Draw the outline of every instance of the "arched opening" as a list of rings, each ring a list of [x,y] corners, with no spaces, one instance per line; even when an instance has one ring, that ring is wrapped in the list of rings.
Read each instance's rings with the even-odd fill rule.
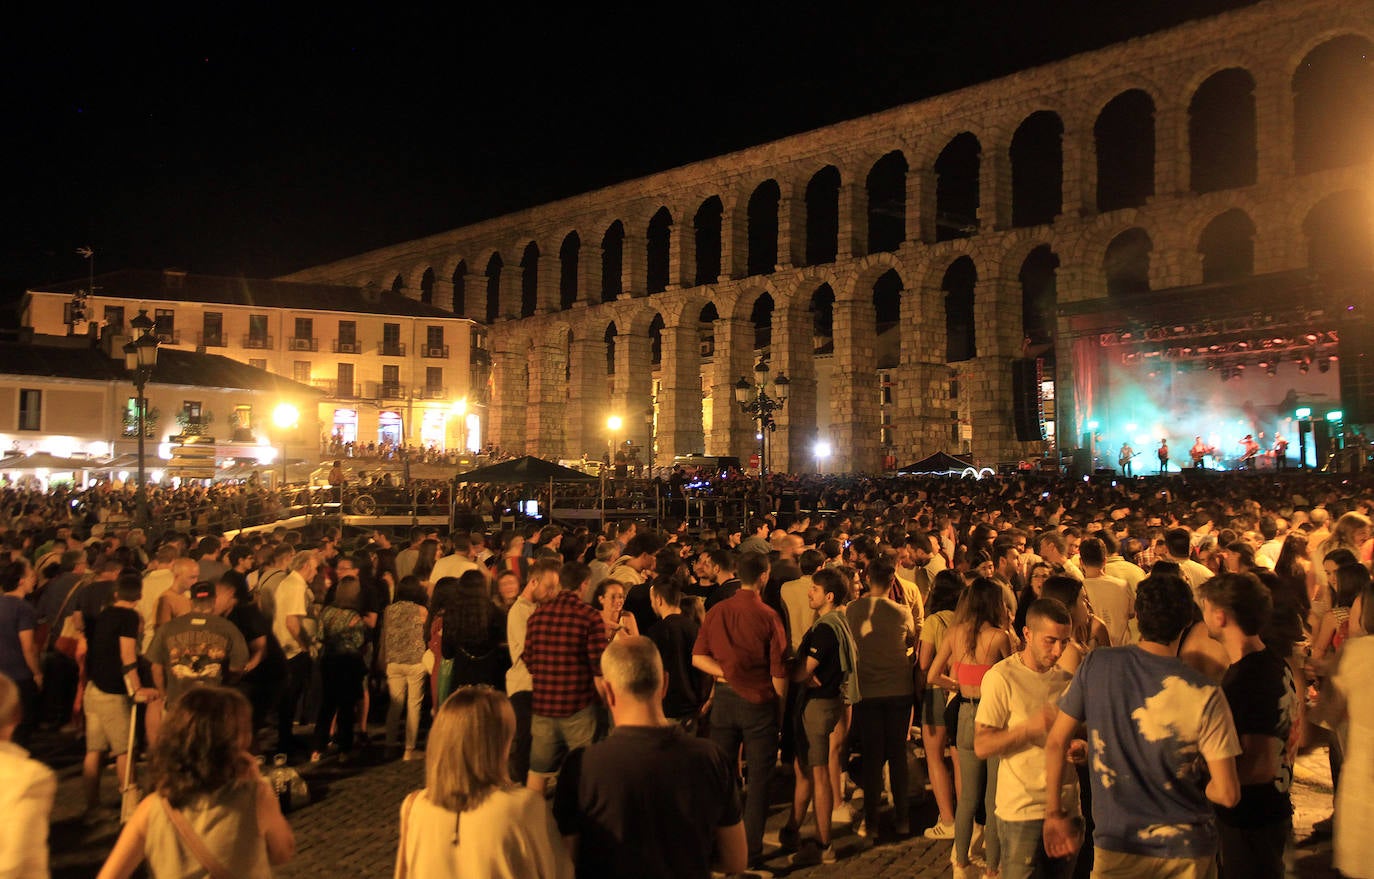
[[[559,293],[560,297],[560,309],[565,310],[569,309],[577,302],[578,292],[578,263],[580,255],[580,238],[575,230],[566,235],[560,247],[559,257],[560,261]]]
[[[750,316],[750,321],[754,326],[753,349],[757,351],[768,348],[771,343],[772,320],[774,307],[774,302],[770,294],[765,292],[760,294],[754,301]]]
[[[1152,239],[1142,228],[1131,228],[1116,236],[1107,247],[1104,258],[1104,268],[1109,296],[1126,295],[1147,292],[1150,288],[1150,254],[1152,250]]]
[[[670,281],[670,257],[672,216],[665,206],[660,208],[651,219],[646,232],[646,292],[650,294],[662,292],[666,289]]]
[[[1023,262],[1019,272],[1022,300],[1023,335],[1032,346],[1051,345],[1045,356],[1052,358],[1056,323],[1057,299],[1057,270],[1060,261],[1049,245],[1042,245],[1033,249]]]
[[[813,292],[807,309],[811,317],[813,348],[815,354],[833,353],[833,309],[835,301],[834,291],[829,284],[822,284]]]
[[[487,281],[486,290],[486,321],[493,324],[500,316],[500,296],[501,276],[504,266],[499,253],[495,253],[489,260],[485,272]]]
[[[714,323],[720,318],[714,303],[707,303],[702,309],[698,317],[698,328],[700,345],[699,349],[702,357],[713,357],[715,348]]]
[[[971,257],[964,256],[950,265],[943,278],[941,288],[945,293],[944,301],[946,332],[946,362],[957,362],[969,360],[976,356],[975,312],[974,308],[977,271]]]
[[[399,295],[403,295],[406,288],[403,275],[398,273],[393,280],[391,287],[392,292]]]
[[[1312,208],[1303,223],[1303,231],[1308,243],[1308,267],[1320,271],[1362,269],[1374,267],[1374,237],[1371,233],[1370,199],[1363,193],[1356,191],[1343,191],[1328,196]]]
[[[426,269],[422,276],[420,286],[420,300],[423,304],[432,305],[433,301],[435,281],[435,274],[433,268],[431,267]]]
[[[1062,210],[1062,184],[1063,176],[1062,149],[1063,123],[1057,114],[1047,111],[1039,111],[1027,117],[1013,135],[1009,152],[1012,174],[1012,226],[1022,227],[1051,223]]]
[[[898,326],[900,321],[901,295],[903,285],[899,274],[894,270],[890,270],[877,279],[873,287],[873,303],[875,311],[875,327],[879,335]]]
[[[522,272],[521,285],[521,303],[520,312],[522,317],[528,317],[536,314],[538,302],[538,268],[540,253],[536,242],[530,242],[526,247],[522,256],[521,265]]]
[[[866,180],[868,231],[868,253],[895,252],[906,239],[906,176],[909,167],[902,151],[892,151],[882,157],[872,166]]]
[[[452,311],[455,315],[466,316],[466,278],[468,270],[465,260],[461,260],[451,276],[453,291]]]
[[[1147,92],[1136,89],[1120,93],[1104,107],[1093,126],[1097,161],[1097,210],[1104,212],[1142,205],[1154,193],[1155,133],[1155,104]]]
[[[1251,275],[1254,271],[1254,238],[1256,230],[1253,223],[1243,210],[1232,209],[1214,218],[1206,227],[1200,237],[1198,248],[1202,258],[1203,283],[1233,280]]]
[[[601,301],[605,303],[614,302],[623,291],[622,276],[623,263],[624,227],[620,220],[616,220],[607,229],[603,236],[601,260],[602,264],[601,291]]]
[[[662,336],[665,325],[662,315],[655,313],[648,330],[650,341],[650,356],[651,366],[657,368],[662,364]]]
[[[839,214],[838,209],[841,180],[838,169],[833,166],[827,166],[816,173],[809,182],[805,194],[806,216],[806,240],[805,265],[815,265],[834,262],[838,251]]]
[[[616,325],[613,321],[608,326],[604,334],[604,340],[606,348],[606,375],[611,376],[615,375],[616,367],[615,347],[618,333]]]
[[[979,177],[981,145],[973,133],[965,132],[953,138],[940,154],[935,164],[936,182],[936,240],[940,241],[971,237],[979,231],[977,213],[980,201]]]
[[[695,214],[693,219],[695,254],[694,284],[698,286],[717,282],[720,278],[722,249],[721,237],[723,206],[718,196],[712,196],[702,203]]]
[[[1246,186],[1255,183],[1257,170],[1256,118],[1253,77],[1242,68],[1231,68],[1214,73],[1198,87],[1189,105],[1190,187],[1194,192],[1203,193]]]
[[[770,274],[776,269],[778,249],[778,209],[780,198],[780,191],[776,182],[770,179],[760,184],[751,195],[747,207],[747,275]]]
[[[1295,71],[1292,83],[1294,106],[1294,158],[1296,170],[1301,173],[1358,164],[1374,158],[1374,44],[1361,36],[1345,35],[1328,41],[1309,53]]]

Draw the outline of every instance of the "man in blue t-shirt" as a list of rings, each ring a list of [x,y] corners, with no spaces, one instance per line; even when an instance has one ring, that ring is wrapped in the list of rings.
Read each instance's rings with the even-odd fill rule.
[[[1085,659],[1060,703],[1060,713],[1046,741],[1046,811],[1043,829],[1044,848],[1051,857],[1067,856],[1079,846],[1060,794],[1067,745],[1081,723],[1087,725],[1094,834],[1094,875],[1117,877],[1187,876],[1202,879],[1215,876],[1218,839],[1212,803],[1231,808],[1240,800],[1240,787],[1234,759],[1241,751],[1230,710],[1220,687],[1176,658],[1179,644],[1191,625],[1195,608],[1191,588],[1179,577],[1162,575],[1147,577],[1137,588],[1137,611],[1141,640],[1134,646],[1096,649]]]

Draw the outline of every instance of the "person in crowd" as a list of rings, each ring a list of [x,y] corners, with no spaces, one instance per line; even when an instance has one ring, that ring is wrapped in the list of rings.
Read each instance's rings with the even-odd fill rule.
[[[658,649],[647,637],[625,636],[608,645],[601,658],[606,698],[616,724],[607,739],[570,754],[555,793],[555,816],[576,861],[578,876],[640,879],[709,879],[713,866],[727,873],[741,872],[747,864],[747,847],[733,759],[710,740],[695,738],[662,713],[668,686]],[[654,840],[652,845],[634,845],[635,840]]]
[[[1079,667],[1086,656],[1098,647],[1111,646],[1110,637],[1105,622],[1091,612],[1086,591],[1082,581],[1063,575],[1054,575],[1047,579],[1042,587],[1041,597],[1057,600],[1066,606],[1071,616],[1071,638],[1058,659],[1058,667],[1072,674]]]
[[[787,642],[779,616],[762,602],[761,592],[769,578],[768,555],[744,552],[738,564],[740,589],[708,609],[693,650],[693,665],[716,680],[710,715],[710,738],[728,754],[737,754],[743,745],[748,771],[744,816],[749,861],[756,864],[763,856],[763,834],[768,808],[767,785],[777,760],[779,727],[785,698]]]
[[[433,563],[429,579],[434,583],[445,577],[458,578],[468,571],[482,569],[475,559],[475,549],[468,533],[459,531],[451,536],[452,552],[443,556]],[[412,571],[419,562],[423,547],[423,541],[415,550],[415,560],[411,562]],[[519,578],[519,572],[513,572]]]
[[[366,674],[363,652],[367,627],[360,613],[361,587],[356,577],[347,577],[339,582],[330,601],[320,610],[319,619],[321,698],[314,731],[314,749],[311,755],[312,763],[321,760],[331,740],[331,726],[334,730],[333,738],[339,749],[339,762],[345,763],[351,760],[355,736],[355,716]]]
[[[141,801],[119,837],[96,879],[126,879],[145,861],[151,876],[203,876],[270,877],[272,867],[290,862],[295,853],[295,838],[270,784],[261,776],[249,748],[252,737],[251,706],[236,690],[207,685],[188,692],[167,712],[161,737],[151,753],[151,792]]]
[[[282,682],[286,672],[285,655],[272,630],[271,623],[254,602],[245,582],[226,574],[216,586],[214,612],[224,617],[236,627],[246,643],[249,655],[235,686],[248,699],[252,708],[253,727],[255,738],[266,722],[267,716],[280,699]]]
[[[386,747],[392,751],[400,745],[400,734],[404,715],[404,743],[402,758],[407,761],[413,759],[417,743],[425,684],[428,676],[423,663],[425,648],[424,632],[426,595],[420,581],[411,574],[401,578],[394,601],[384,610],[379,662],[385,670],[389,695],[385,740]]]
[[[559,590],[561,565],[555,560],[541,559],[531,564],[527,581],[505,618],[506,643],[511,663],[505,674],[505,690],[511,702],[515,718],[515,729],[510,760],[510,777],[518,784],[526,784],[530,766],[533,687],[533,680],[523,656],[529,619],[539,605],[553,598]],[[577,574],[575,570],[570,572],[570,576]]]
[[[192,688],[207,685],[223,685],[235,682],[247,665],[249,653],[245,639],[235,625],[215,613],[216,587],[208,581],[196,581],[188,591],[190,612],[174,618],[159,628],[148,650],[147,659],[151,664],[154,683],[167,706],[173,704]],[[130,572],[120,577],[135,578],[138,574]]]
[[[500,688],[510,661],[508,651],[502,646],[506,641],[505,618],[490,601],[490,585],[485,574],[477,570],[468,570],[459,577],[456,586],[444,592],[444,604],[442,612],[441,656],[452,663],[451,684],[453,688],[464,685],[480,684]]]
[[[45,879],[49,876],[49,820],[57,789],[57,775],[43,763],[30,757],[29,752],[16,741],[15,734],[23,721],[22,691],[7,674],[0,673],[0,780],[0,813],[5,817],[0,822],[0,876]]]
[[[287,676],[277,708],[278,724],[277,751],[285,753],[295,750],[300,746],[293,730],[297,711],[310,680],[317,649],[313,632],[315,621],[310,615],[311,598],[308,583],[315,578],[319,563],[316,552],[302,549],[291,556],[289,572],[277,581],[272,589],[273,631],[286,656]]]
[[[1090,775],[1092,791],[1094,875],[1214,877],[1218,844],[1213,805],[1236,806],[1241,792],[1234,758],[1243,752],[1221,687],[1184,664],[1176,654],[1197,610],[1191,586],[1180,577],[1155,572],[1138,586],[1137,603],[1140,641],[1132,646],[1097,649],[1085,659],[1064,695],[1045,745],[1046,786],[1043,843],[1049,857],[1069,857],[1084,843],[1061,794],[1069,745],[1083,723],[1088,729]]]
[[[927,614],[920,633],[918,652],[918,663],[924,688],[921,705],[921,727],[928,774],[938,810],[936,823],[923,832],[926,839],[953,839],[955,828],[955,809],[956,799],[955,778],[946,759],[950,743],[946,721],[947,701],[944,690],[931,680],[929,670],[951,625],[964,588],[957,573],[946,568],[935,573],[926,603]]]
[[[1055,703],[1071,681],[1071,674],[1055,666],[1071,635],[1071,619],[1067,608],[1053,599],[1037,599],[1028,610],[1022,650],[996,664],[983,678],[982,697],[976,711],[974,750],[979,758],[999,757],[998,779],[995,796],[1002,879],[1069,879],[1074,873],[1075,857],[1051,858],[1045,851],[1041,835],[1045,810],[1045,737],[1057,714]]]
[[[608,577],[599,584],[593,592],[592,606],[600,611],[610,641],[622,635],[634,637],[641,633],[636,617],[625,609],[626,599],[626,587],[618,580]]]
[[[38,644],[36,639],[37,615],[28,599],[37,581],[36,572],[26,559],[21,556],[0,567],[0,675],[4,675],[17,692],[18,708],[17,720],[8,738],[21,748],[28,746],[31,733],[37,723],[43,678]]]
[[[1087,538],[1080,543],[1079,556],[1083,577],[1083,586],[1093,609],[1101,618],[1106,625],[1111,645],[1120,645],[1128,642],[1129,622],[1134,616],[1133,604],[1134,600],[1133,590],[1125,580],[1110,575],[1105,572],[1107,553],[1103,542],[1096,538]]]
[[[1337,695],[1338,719],[1346,723],[1346,760],[1353,771],[1344,773],[1336,789],[1333,866],[1344,876],[1359,879],[1374,877],[1374,837],[1369,832],[1366,818],[1374,807],[1374,785],[1369,767],[1374,766],[1374,637],[1367,633],[1374,632],[1374,585],[1367,583],[1359,601],[1361,615],[1355,627],[1362,633],[1352,637],[1343,647],[1330,683]]]
[[[408,795],[400,808],[400,833],[395,876],[435,879],[572,879],[574,868],[542,793],[515,785],[508,775],[509,755],[515,727],[514,713],[505,695],[489,688],[467,686],[457,689],[436,712],[426,752],[424,789]]]

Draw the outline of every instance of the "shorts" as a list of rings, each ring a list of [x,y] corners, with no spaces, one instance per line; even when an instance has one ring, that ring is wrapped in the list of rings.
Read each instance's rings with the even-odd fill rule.
[[[843,716],[845,706],[841,698],[811,698],[805,700],[800,715],[800,727],[796,742],[796,756],[802,767],[807,769],[828,764],[829,738]]]
[[[557,772],[568,752],[574,749],[590,746],[594,739],[597,723],[596,704],[589,705],[567,717],[557,718],[534,714],[531,721],[531,737],[530,772],[542,774],[552,774]]]
[[[947,702],[944,690],[937,687],[928,687],[923,693],[921,703],[921,722],[924,726],[941,727],[946,726],[945,713]]]
[[[83,709],[86,721],[86,752],[110,752],[113,757],[127,753],[131,718],[131,701],[127,695],[106,693],[93,682],[88,682],[83,697]]]

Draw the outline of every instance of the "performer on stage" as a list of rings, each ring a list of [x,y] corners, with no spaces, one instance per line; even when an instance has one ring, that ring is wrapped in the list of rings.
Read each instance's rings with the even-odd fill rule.
[[[1247,434],[1239,443],[1243,446],[1243,453],[1239,465],[1239,469],[1255,469],[1256,465],[1256,460],[1260,447],[1251,434]]]
[[[1157,455],[1159,460],[1159,473],[1164,474],[1167,470],[1170,455],[1167,438],[1163,438],[1157,451]]]
[[[1190,450],[1190,455],[1192,462],[1192,466],[1196,469],[1201,469],[1204,465],[1204,459],[1210,450],[1200,436],[1195,436],[1195,441]]]
[[[1287,469],[1286,456],[1289,443],[1281,433],[1276,433],[1273,448],[1276,469]]]
[[[1123,476],[1129,477],[1133,476],[1133,466],[1132,461],[1135,454],[1128,442],[1123,442],[1119,452],[1118,462]]]

